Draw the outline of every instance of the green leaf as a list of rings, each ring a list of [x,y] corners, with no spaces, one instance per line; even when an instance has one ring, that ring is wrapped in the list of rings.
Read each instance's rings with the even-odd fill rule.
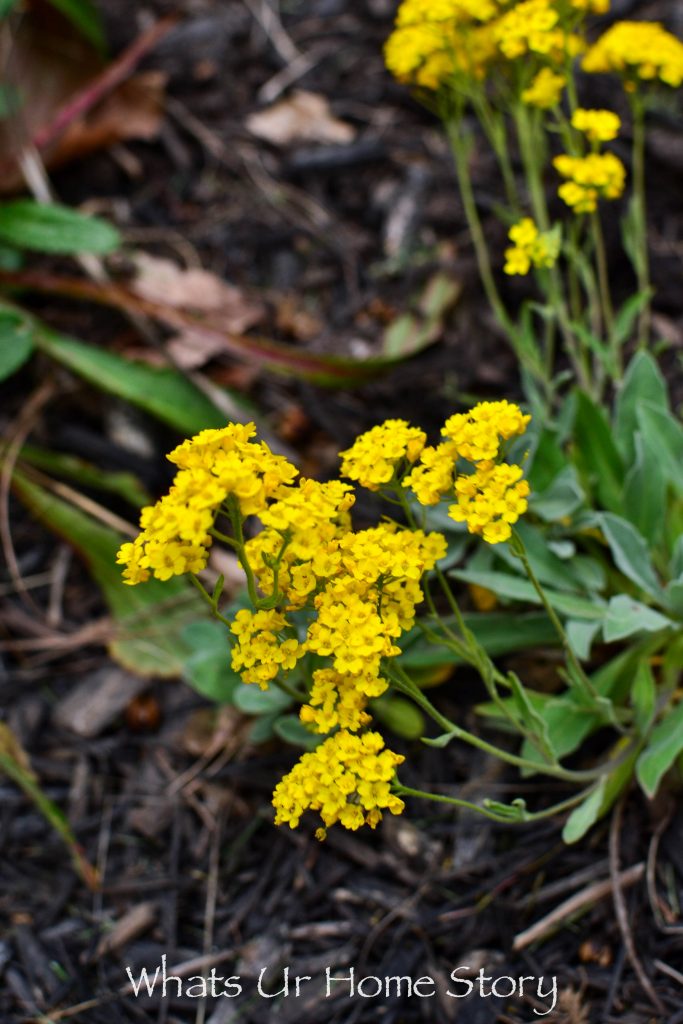
[[[572,558],[566,559],[561,558],[552,550],[544,533],[536,527],[524,522],[519,522],[515,527],[524,546],[526,554],[533,571],[541,583],[561,591],[569,591],[580,592],[584,590],[583,579],[576,577],[573,569],[574,563]],[[521,562],[505,544],[496,547],[496,555],[510,567],[517,575],[524,576],[524,569]],[[574,550],[572,545],[570,549],[572,554]]]
[[[656,707],[656,684],[653,673],[647,660],[641,659],[633,683],[631,693],[631,701],[634,711],[634,719],[639,735],[644,736],[648,733],[654,718]]]
[[[581,707],[568,694],[561,697],[552,697],[545,702],[539,712],[546,725],[547,740],[553,753],[558,760],[574,752],[589,735],[607,722],[607,716],[597,711]],[[539,753],[533,744],[526,739],[522,748],[522,756],[541,765],[544,763]]]
[[[674,615],[683,619],[683,573],[678,580],[671,581],[666,587],[664,601],[665,607]]]
[[[397,735],[408,740],[416,740],[424,734],[426,726],[423,714],[413,702],[390,694],[386,694],[381,697],[372,701],[370,706],[374,716]]]
[[[589,660],[592,643],[600,628],[600,622],[575,619],[570,619],[565,624],[565,628],[568,640],[576,655],[582,660]]]
[[[137,510],[144,506],[152,504],[152,498],[134,474],[123,471],[106,471],[88,462],[70,454],[48,450],[26,444],[21,450],[20,459],[25,463],[59,477],[72,480],[84,487],[96,488],[121,497]]]
[[[625,515],[636,528],[654,547],[663,533],[663,510],[666,504],[666,482],[658,451],[640,431],[636,431],[634,438],[635,451],[634,460],[624,482],[623,503]]]
[[[310,751],[315,749],[326,738],[322,735],[313,733],[302,723],[297,715],[291,714],[276,718],[273,724],[273,729],[275,734],[290,745]]]
[[[542,428],[538,434],[538,439],[530,457],[530,463],[527,470],[527,475],[531,486],[532,494],[544,494],[566,467],[566,459],[559,441],[557,431],[546,428]],[[533,420],[525,437],[538,430]]]
[[[640,756],[636,765],[636,777],[645,794],[651,799],[655,796],[662,778],[683,751],[683,701],[667,712],[664,718],[653,730],[647,747]]]
[[[102,219],[82,214],[65,206],[38,203],[32,200],[24,199],[0,205],[0,239],[17,247],[49,253],[75,253],[86,252],[105,254],[119,247],[121,243],[120,235],[114,227]]]
[[[443,331],[444,317],[459,298],[463,287],[451,276],[439,271],[429,280],[420,298],[418,314],[406,313],[398,317],[385,329],[382,344],[382,355],[390,359],[405,358],[412,356],[437,340]]]
[[[280,712],[277,711],[255,718],[249,732],[249,742],[254,745],[259,745],[267,742],[273,738],[275,734],[274,729],[275,724],[280,717]]]
[[[183,675],[187,682],[198,692],[209,699],[221,703],[232,702],[235,690],[241,683],[239,675],[230,667],[230,658],[226,627],[222,624],[215,621],[191,623],[184,628],[181,635],[184,643],[192,653],[185,661],[183,667]]]
[[[5,19],[13,9],[18,4],[19,0],[0,0],[0,19]]]
[[[633,462],[634,452],[634,436],[638,427],[637,406],[642,401],[650,402],[659,408],[668,409],[668,393],[666,383],[654,358],[647,351],[639,351],[630,362],[618,393],[615,410],[615,440],[627,464]]]
[[[4,722],[0,722],[0,770],[15,782],[66,844],[71,854],[74,866],[85,883],[94,890],[98,887],[99,881],[97,870],[87,861],[66,817],[60,808],[44,793],[29,766],[28,758],[14,735]]]
[[[31,331],[21,314],[8,311],[0,310],[0,381],[9,377],[21,367],[30,357],[34,349],[34,343]]]
[[[206,619],[206,610],[202,600],[188,580],[178,577],[163,583],[154,579],[136,586],[125,585],[121,576],[121,568],[115,561],[122,538],[115,532],[64,500],[56,497],[30,480],[23,472],[16,470],[13,476],[13,486],[18,496],[37,517],[74,547],[83,558],[99,587],[116,623],[116,633],[109,645],[110,654],[126,668],[143,676],[179,676],[190,652],[182,639],[182,628],[190,622]]]
[[[603,635],[606,642],[614,642],[644,632],[656,632],[675,625],[672,621],[653,609],[626,595],[622,594],[611,598],[603,624]]]
[[[527,603],[538,604],[542,603],[532,584],[526,580],[502,572],[490,571],[453,570],[448,574],[457,579],[482,586],[499,596]],[[604,602],[599,598],[590,600],[567,593],[561,593],[550,588],[544,588],[547,599],[555,610],[570,617],[597,620],[601,620],[606,612]]]
[[[559,643],[556,631],[546,615],[537,613],[521,614],[495,613],[474,613],[464,616],[466,626],[492,658],[516,651],[539,646],[555,645]],[[461,663],[452,651],[439,647],[425,639],[419,627],[415,627],[401,638],[403,653],[400,657],[401,664],[407,671]],[[444,617],[447,624],[453,627],[457,625],[452,617]]]
[[[530,508],[539,516],[547,522],[556,522],[566,516],[570,516],[585,500],[585,495],[578,479],[575,467],[571,465],[565,465],[544,490],[539,492],[532,491],[530,502]]]
[[[265,690],[261,690],[259,686],[255,684],[240,683],[233,691],[233,704],[243,713],[257,716],[269,714],[276,711],[280,712],[291,706],[293,702],[291,697],[274,685]]]
[[[641,312],[651,300],[653,293],[653,289],[645,289],[626,300],[617,313],[614,323],[612,334],[612,344],[621,347],[633,334],[636,322]],[[649,353],[640,351],[634,358],[633,362],[643,354],[649,357]],[[627,370],[625,381],[629,375]]]
[[[572,811],[563,829],[562,838],[568,844],[574,843],[583,837],[596,821],[603,817],[611,808],[632,777],[634,765],[639,751],[635,749],[608,774],[601,777],[595,788],[587,797],[585,801]],[[624,748],[629,741],[625,738],[616,745],[615,753]]]
[[[607,780],[606,776],[602,776],[596,785],[582,803],[572,811],[563,829],[562,836],[564,842],[569,845],[583,837],[586,833],[599,818],[605,795]]]
[[[597,518],[598,524],[609,546],[617,568],[629,579],[636,584],[645,592],[658,601],[662,601],[663,591],[655,572],[646,541],[634,526],[626,520],[611,513],[602,513]]]
[[[649,402],[641,401],[637,407],[637,423],[647,441],[649,450],[655,452],[661,468],[669,482],[673,485],[679,495],[683,494],[683,428],[676,418],[667,409],[656,406]]]
[[[48,0],[59,11],[99,50],[104,50],[105,42],[101,21],[98,10],[90,0]]]
[[[674,580],[680,577],[683,577],[683,533],[677,539],[674,545],[672,555],[670,569],[671,576]]]
[[[34,334],[35,341],[42,351],[100,389],[122,398],[143,409],[183,434],[192,435],[207,427],[224,426],[226,417],[191,382],[172,368],[158,368],[132,362],[110,352],[66,337],[41,326]]]
[[[573,456],[584,477],[605,508],[618,513],[622,511],[622,485],[624,470],[622,459],[613,441],[610,426],[602,409],[597,405],[583,392],[578,392],[574,425],[574,444]]]

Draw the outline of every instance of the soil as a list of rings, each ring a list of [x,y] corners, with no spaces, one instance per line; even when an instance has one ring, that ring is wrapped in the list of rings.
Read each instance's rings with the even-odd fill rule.
[[[293,832],[273,826],[269,794],[297,755],[284,744],[250,745],[241,716],[214,707],[179,680],[136,680],[111,662],[102,641],[106,608],[82,563],[11,500],[9,525],[24,593],[4,568],[0,585],[0,704],[46,795],[62,809],[102,884],[91,892],[79,876],[60,837],[9,778],[0,776],[0,1023],[75,1021],[79,1024],[243,1024],[512,1023],[544,1019],[573,1024],[683,1022],[683,926],[675,911],[683,898],[683,808],[670,796],[649,807],[634,791],[619,821],[603,822],[575,847],[562,845],[558,821],[513,828],[413,800],[405,817],[384,821],[375,833],[334,831],[320,844],[309,825]],[[165,113],[159,138],[104,149],[50,174],[56,196],[112,218],[132,246],[192,266],[202,266],[266,304],[260,333],[316,352],[359,357],[381,354],[384,326],[441,271],[459,283],[462,291],[435,344],[360,388],[329,391],[220,354],[202,372],[250,397],[278,441],[293,450],[307,473],[333,473],[336,453],[361,430],[388,416],[403,416],[433,432],[457,404],[471,397],[520,395],[515,362],[483,301],[445,143],[436,122],[385,72],[380,51],[396,9],[391,0],[297,0],[281,5],[281,25],[261,0],[100,0],[110,52],[117,55],[154,19],[174,12],[180,18],[141,66],[167,75]],[[133,469],[153,494],[167,485],[162,459],[177,435],[37,358],[0,390],[2,427],[10,431],[48,375],[56,390],[33,421],[31,438],[113,469]],[[653,262],[658,330],[667,343],[661,357],[676,401],[683,400],[681,266],[683,127],[679,105],[656,115],[649,151]],[[444,750],[396,741],[408,757],[403,783],[455,790],[468,799],[523,796],[536,808],[562,798],[561,785],[520,779],[454,743]],[[276,146],[255,138],[245,125],[266,96],[283,100],[294,88],[324,96],[355,137],[343,146],[314,141]],[[150,345],[121,314],[45,295],[24,300],[50,324],[84,340],[127,352]],[[242,989],[233,999],[170,983],[165,997],[134,996],[125,985],[145,967],[153,973],[165,955],[169,974],[238,976]],[[481,697],[476,681],[459,669],[437,696],[445,712],[475,725],[471,706]],[[484,147],[474,153],[478,199],[490,238],[506,243],[494,214],[497,185]],[[381,992],[370,979],[351,998],[347,981],[326,989],[326,968],[336,977],[433,979],[411,995]],[[616,14],[661,18],[683,36],[681,4],[614,2]],[[575,895],[581,907],[526,939],[524,932]],[[625,295],[632,282],[615,255],[611,267]],[[37,260],[37,266],[75,274],[74,263]],[[73,729],[92,699],[90,728]],[[626,905],[620,928],[614,897],[620,890]],[[290,995],[279,994],[286,966],[292,979]],[[112,512],[131,518],[125,505],[112,498]],[[295,995],[294,977],[310,976]],[[626,871],[623,889],[609,882]]]

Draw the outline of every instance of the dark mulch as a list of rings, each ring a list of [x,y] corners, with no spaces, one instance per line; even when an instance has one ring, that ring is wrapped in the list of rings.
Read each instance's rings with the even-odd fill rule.
[[[0,702],[47,795],[65,810],[86,856],[100,871],[103,886],[93,895],[80,881],[59,838],[9,780],[0,784],[0,1022],[75,1020],[81,1024],[288,1022],[517,1022],[546,1018],[571,1024],[683,1022],[683,934],[675,910],[683,897],[683,815],[679,804],[648,807],[635,794],[626,806],[619,839],[621,870],[650,862],[649,876],[624,889],[628,923],[638,955],[662,1005],[656,1011],[637,978],[607,889],[575,915],[515,952],[514,938],[572,896],[610,878],[607,822],[574,848],[562,846],[557,821],[526,829],[504,828],[432,805],[416,804],[369,835],[332,831],[324,845],[313,840],[309,823],[294,833],[273,828],[269,793],[295,755],[285,747],[222,746],[211,753],[207,704],[179,682],[152,682],[144,695],[113,711],[87,739],[69,728],[67,697],[83,684],[97,688],[115,669],[97,643],[69,644],[69,637],[104,614],[101,599],[85,572],[15,504],[10,522],[21,572],[31,583],[37,612],[15,593],[4,571],[1,586]],[[141,246],[165,256],[191,251],[215,273],[270,298],[273,336],[292,340],[277,324],[276,307],[289,292],[326,326],[314,344],[325,351],[370,354],[377,350],[383,321],[440,268],[463,283],[463,295],[437,346],[359,391],[333,393],[244,371],[225,358],[211,367],[216,379],[244,387],[312,471],[328,472],[335,452],[362,428],[387,415],[407,416],[433,430],[461,398],[520,393],[514,363],[482,302],[446,149],[437,126],[384,71],[380,52],[395,6],[390,0],[304,0],[281,6],[288,39],[314,63],[295,85],[329,97],[334,113],[358,129],[349,147],[291,146],[282,151],[254,141],[244,126],[262,90],[288,64],[254,19],[268,4],[210,0],[132,3],[110,0],[102,4],[113,51],[130,42],[147,15],[179,10],[184,17],[145,64],[168,72],[169,112],[159,141],[126,147],[140,166],[104,152],[54,174],[55,191],[68,203],[96,199]],[[670,345],[663,358],[679,400],[683,310],[681,302],[681,121],[675,110],[657,122],[650,155],[654,269],[659,329]],[[117,405],[70,381],[37,423],[34,436],[112,467],[133,467],[155,493],[164,488],[161,457],[174,438],[141,416],[128,423],[149,445],[148,454],[127,452],[113,426]],[[410,746],[405,783],[451,787],[466,797],[523,795],[536,808],[562,796],[556,785],[514,779],[490,762],[454,746],[438,751]],[[129,976],[162,964],[239,977],[243,991],[233,998],[198,998],[200,990],[169,984],[166,998],[121,995]],[[94,342],[124,346],[139,340],[119,316],[44,298],[34,305],[54,324]],[[351,999],[345,982],[326,993],[326,968],[335,976],[432,978],[415,995],[372,997],[372,979]],[[11,422],[45,370],[39,361],[2,389],[4,427]],[[440,696],[453,715],[465,715],[478,694],[465,675],[457,675]],[[683,34],[679,3],[622,3],[617,13],[663,17]],[[490,211],[497,195],[484,151],[476,154],[479,202]],[[529,977],[524,994],[506,998],[512,981],[479,990],[479,970],[489,979]],[[465,1000],[466,984],[448,978],[457,967],[475,986]],[[486,228],[504,246],[504,234],[491,215]],[[631,283],[626,269],[613,264],[626,294]],[[222,724],[232,742],[241,724],[229,719]],[[276,997],[288,966],[291,994]],[[310,976],[295,995],[295,976]]]

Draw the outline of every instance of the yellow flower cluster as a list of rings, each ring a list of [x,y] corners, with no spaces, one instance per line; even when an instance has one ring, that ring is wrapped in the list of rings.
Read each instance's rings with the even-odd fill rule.
[[[580,108],[574,111],[571,121],[572,126],[586,136],[591,143],[603,143],[616,139],[621,127],[621,121],[618,115],[612,111],[601,109],[588,109]]]
[[[274,609],[253,611],[247,609],[238,611],[229,629],[238,639],[238,643],[232,648],[232,668],[241,674],[243,681],[250,683],[256,683],[264,690],[268,688],[268,683],[280,673],[290,671],[305,652],[305,647],[294,638],[282,639],[282,634],[289,628],[284,614]]]
[[[611,200],[619,198],[624,190],[626,178],[626,168],[619,158],[611,153],[600,154],[591,153],[583,157],[575,157],[565,154],[558,155],[553,162],[555,168],[563,178],[567,179],[558,190],[559,196],[577,213],[590,213],[596,211],[599,198]]]
[[[441,432],[448,439],[439,446],[424,448],[420,462],[403,481],[412,490],[421,505],[434,505],[444,497],[454,494],[458,502],[449,507],[449,516],[458,522],[465,522],[469,532],[480,535],[489,543],[495,544],[508,539],[511,534],[511,526],[527,509],[528,483],[522,479],[522,467],[498,463],[503,442],[523,434],[530,419],[513,402],[481,402],[467,413],[456,414],[448,419]],[[473,465],[473,473],[458,473],[457,458],[465,459]]]
[[[229,498],[234,501],[242,515],[256,514],[264,510],[268,501],[280,488],[292,481],[298,472],[285,458],[273,454],[264,442],[252,442],[255,425],[232,424],[219,430],[206,430],[177,447],[168,457],[179,469],[169,493],[153,506],[143,508],[140,519],[141,533],[134,542],[121,545],[116,562],[126,566],[122,577],[128,585],[143,582],[153,576],[162,581],[187,572],[197,573],[205,567],[212,539],[210,533],[217,511]]]
[[[349,449],[340,453],[342,460],[341,475],[356,481],[367,489],[376,490],[391,480],[398,465],[404,459],[411,463],[419,457],[426,440],[426,435],[421,429],[410,427],[405,420],[396,419],[386,421],[361,435]]]
[[[497,4],[491,0],[403,0],[397,15],[395,29],[385,44],[385,59],[388,69],[400,80],[410,82],[427,89],[435,90],[444,82],[459,72],[475,78],[483,77],[486,65],[495,50],[484,26],[477,23],[485,22],[497,12]]]
[[[562,43],[563,35],[557,28],[560,17],[551,0],[525,0],[515,5],[500,18],[493,26],[493,36],[502,54],[509,59],[516,59],[528,53],[548,55]]]
[[[313,680],[308,703],[302,707],[300,717],[303,723],[310,725],[317,733],[327,733],[338,727],[355,733],[371,722],[371,717],[365,710],[367,699],[379,697],[388,687],[388,682],[380,676],[364,678],[361,686],[358,685],[358,677],[354,675],[345,675],[333,669],[319,669],[313,672]]]
[[[337,479],[323,483],[297,478],[296,468],[255,440],[252,424],[202,432],[179,446],[168,456],[179,468],[169,494],[141,514],[142,534],[118,554],[127,582],[139,583],[153,574],[162,579],[185,571],[197,573],[205,566],[215,517],[222,513],[233,528],[232,542],[248,575],[254,608],[238,610],[232,622],[232,665],[244,681],[266,689],[273,680],[293,670],[305,655],[313,659],[311,692],[301,710],[301,721],[322,735],[338,729],[279,783],[274,796],[278,821],[296,825],[306,807],[319,811],[326,826],[338,821],[348,828],[377,824],[386,809],[399,814],[403,805],[389,789],[399,757],[384,748],[380,735],[366,730],[371,721],[367,704],[388,689],[382,662],[399,654],[398,637],[414,625],[417,605],[424,599],[420,581],[448,551],[445,536],[384,522],[371,529],[353,530],[349,512],[354,500],[352,486]],[[505,528],[526,508],[520,467],[497,464],[502,442],[524,431],[529,417],[509,402],[484,402],[469,412],[451,417],[443,428],[444,443],[425,448],[426,434],[403,420],[390,420],[367,431],[342,456],[342,473],[373,491],[387,485],[410,488],[429,505],[448,493],[456,498],[459,519],[493,543],[505,538]],[[475,463],[468,490],[456,470],[459,457]],[[257,515],[261,528],[244,542],[243,519]],[[305,611],[296,621],[288,613]]]
[[[515,244],[505,250],[505,259],[504,272],[509,275],[524,275],[528,274],[532,266],[536,268],[550,268],[556,263],[559,252],[559,238],[554,232],[539,232],[538,228],[531,218],[524,218],[509,230],[509,239]]]
[[[595,13],[600,15],[608,13],[610,9],[610,0],[570,0],[570,7],[578,11]]]
[[[511,525],[526,511],[528,503],[529,483],[522,479],[522,468],[517,465],[496,464],[492,461],[482,461],[477,464],[473,473],[459,476],[455,484],[457,503],[449,507],[449,515],[457,522],[465,522],[470,533],[481,534],[488,543],[495,544],[508,539],[511,534]]]
[[[391,784],[397,767],[405,758],[386,749],[381,735],[375,732],[366,732],[359,736],[342,729],[311,752],[304,754],[289,774],[285,776],[275,789],[273,800],[276,812],[275,824],[289,824],[290,828],[296,828],[303,813],[308,809],[318,811],[327,828],[339,821],[347,829],[355,830],[365,824],[374,828],[381,819],[383,810],[398,815],[404,810],[403,801],[391,793]],[[325,828],[317,833],[319,838],[324,838]]]
[[[566,76],[555,72],[548,67],[544,67],[536,74],[529,87],[523,90],[521,95],[522,101],[528,105],[543,109],[551,109],[558,104],[567,81]]]
[[[483,80],[494,65],[532,55],[541,65],[555,65],[555,70],[544,66],[523,94],[523,101],[547,110],[558,102],[564,83],[563,76],[556,72],[564,66],[567,57],[574,57],[585,49],[583,38],[577,31],[584,16],[590,12],[603,13],[609,8],[609,0],[467,0],[403,0],[399,7],[394,31],[385,44],[386,65],[397,78],[434,91],[448,82],[456,84],[463,78],[473,81]]]
[[[454,442],[459,456],[471,462],[495,459],[500,451],[502,441],[523,434],[531,417],[524,414],[516,404],[503,400],[480,402],[469,412],[455,414],[446,421],[441,433]]]
[[[619,21],[609,28],[588,51],[583,60],[583,70],[593,73],[618,72],[624,77],[626,89],[634,90],[638,80],[647,81],[658,80],[672,87],[679,87],[683,82],[683,43],[657,22],[633,21]]]

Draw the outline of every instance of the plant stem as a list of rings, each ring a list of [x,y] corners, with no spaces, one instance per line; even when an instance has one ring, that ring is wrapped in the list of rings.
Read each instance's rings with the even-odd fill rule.
[[[554,816],[572,808],[585,799],[594,787],[590,787],[557,804],[538,812],[527,812],[525,808],[519,808],[519,817],[517,818],[496,812],[486,807],[462,799],[411,788],[405,786],[397,781],[394,787],[394,791],[397,795],[419,798],[447,804],[479,813],[486,817],[499,823],[506,824],[526,823]]]
[[[468,164],[468,151],[462,135],[462,118],[455,121],[451,119],[446,122],[447,132],[454,158],[456,171],[463,207],[475,250],[481,281],[492,309],[500,325],[514,343],[516,338],[516,329],[507,311],[498,291],[493,274],[487,246],[472,187]]]
[[[197,576],[191,573],[190,578],[201,595],[211,608],[213,615],[227,626],[230,627],[232,623],[218,611],[217,606],[212,597],[206,590]]]
[[[542,603],[560,639],[568,660],[582,689],[591,699],[593,703],[601,701],[598,694],[575,653],[560,619],[548,598],[530,563],[523,543],[518,533],[513,530],[509,548],[521,561],[527,575]]]
[[[637,89],[631,96],[631,106],[633,118],[633,150],[632,155],[634,216],[636,235],[636,269],[639,292],[646,293],[650,290],[649,260],[646,227],[647,220],[645,178],[645,109],[642,96]],[[651,311],[649,298],[645,303],[639,316],[638,343],[640,348],[646,347],[649,339]]]
[[[616,380],[620,379],[622,374],[620,345],[614,342],[614,316],[610,288],[606,252],[599,213],[596,211],[591,214],[590,221],[594,245],[601,308],[605,339],[606,343],[610,345],[613,363],[611,368]]]
[[[245,552],[245,545],[241,514],[232,497],[228,500],[228,510],[235,537],[235,546],[238,559],[245,573],[249,598],[255,608],[260,607],[260,599],[258,595],[255,577]]]
[[[558,763],[535,762],[516,755],[504,749],[495,746],[455,724],[438,711],[419,688],[407,675],[398,663],[394,663],[387,671],[397,689],[410,697],[449,735],[519,768],[535,772],[539,772],[568,781],[586,781],[598,777],[602,771],[573,771],[563,768]]]

